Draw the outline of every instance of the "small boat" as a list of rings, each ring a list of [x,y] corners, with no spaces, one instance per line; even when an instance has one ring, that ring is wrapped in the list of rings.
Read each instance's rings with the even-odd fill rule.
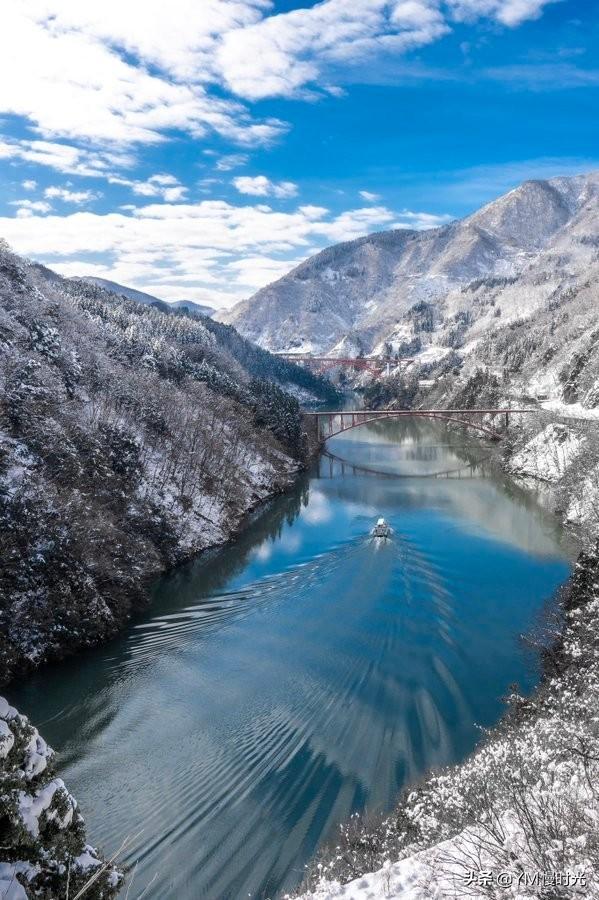
[[[391,536],[391,529],[385,519],[381,517],[377,521],[376,525],[372,531],[372,536],[376,538],[380,538],[387,539]]]

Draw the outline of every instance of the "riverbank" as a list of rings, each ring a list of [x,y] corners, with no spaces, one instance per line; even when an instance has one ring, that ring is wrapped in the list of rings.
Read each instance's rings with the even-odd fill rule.
[[[246,517],[262,503],[288,489],[301,469],[302,465],[273,446],[255,447],[253,459],[243,461],[232,474],[225,498],[215,493],[195,495],[191,508],[183,498],[173,497],[169,487],[152,490],[152,498],[143,497],[136,491],[126,515],[106,531],[101,520],[87,536],[90,542],[80,554],[73,546],[57,547],[49,559],[43,561],[44,579],[55,582],[60,572],[64,573],[64,581],[52,585],[47,593],[49,604],[59,608],[51,614],[34,616],[30,607],[35,598],[31,590],[19,591],[15,582],[10,607],[4,612],[5,634],[0,636],[1,673],[0,684],[6,684],[47,662],[60,660],[110,639],[125,627],[132,616],[149,604],[149,588],[156,578],[203,552],[222,545],[239,534]],[[32,580],[31,565],[26,564],[15,574],[21,584]],[[70,527],[81,528],[84,523],[77,517]],[[8,567],[4,574],[5,583],[11,571]]]
[[[526,487],[545,485],[547,503],[564,522],[579,526],[586,544],[572,576],[560,594],[560,611],[545,639],[543,680],[529,699],[512,692],[505,716],[464,764],[433,774],[402,796],[394,813],[385,819],[369,822],[356,817],[341,828],[337,841],[311,867],[297,898],[323,900],[335,898],[417,900],[462,896],[492,900],[528,897],[599,897],[599,796],[594,786],[599,778],[599,720],[595,714],[599,697],[599,550],[597,546],[597,438],[588,421],[576,421],[561,404],[559,410],[545,410],[517,425],[504,445],[503,466]]]

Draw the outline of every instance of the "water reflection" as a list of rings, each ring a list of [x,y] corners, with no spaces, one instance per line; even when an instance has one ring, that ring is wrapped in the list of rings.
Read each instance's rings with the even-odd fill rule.
[[[389,808],[402,786],[419,777],[425,769],[459,759],[471,750],[479,734],[475,723],[490,725],[502,711],[499,699],[513,680],[530,689],[536,677],[535,661],[525,656],[518,638],[568,573],[568,551],[554,522],[526,495],[482,464],[480,446],[441,424],[401,420],[373,424],[332,441],[331,451],[355,465],[356,472],[316,470],[288,494],[261,511],[237,542],[183,568],[157,585],[152,608],[119,641],[40,675],[10,697],[38,722],[61,754],[61,772],[79,799],[93,835],[109,849],[144,825],[129,860],[140,860],[136,881],[138,891],[158,872],[147,897],[220,900],[270,896],[295,884],[316,847],[354,810]],[[394,538],[380,546],[368,538],[376,516],[384,515],[394,529]],[[476,477],[462,479],[422,477],[455,466],[478,467]],[[366,468],[382,467],[387,478],[359,471],[361,460]]]

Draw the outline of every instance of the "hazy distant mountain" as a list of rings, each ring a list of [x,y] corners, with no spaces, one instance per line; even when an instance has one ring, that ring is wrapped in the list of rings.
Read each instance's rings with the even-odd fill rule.
[[[216,310],[212,307],[187,300],[183,300],[168,302],[149,294],[120,284],[107,279],[89,276],[82,276],[74,280],[86,282],[95,285],[143,304],[157,307],[166,312],[173,309],[186,309],[190,314],[208,316],[212,316]]]
[[[585,280],[599,245],[599,173],[539,181],[529,181],[466,218],[435,229],[420,231],[399,230],[376,234],[328,248],[221,316],[223,320],[233,324],[243,335],[273,351],[305,350],[314,352],[375,350],[388,341],[399,353],[431,357],[457,350],[466,353],[483,334],[502,325],[525,318],[547,305],[556,294]]]
[[[181,310],[186,310],[191,314],[212,317],[216,311],[216,309],[210,306],[187,300],[170,301],[166,304],[170,309],[175,308]]]

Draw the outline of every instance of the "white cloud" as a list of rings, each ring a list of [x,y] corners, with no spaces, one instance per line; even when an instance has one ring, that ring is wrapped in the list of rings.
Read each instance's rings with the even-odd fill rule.
[[[278,119],[255,120],[243,104],[221,92],[223,86],[237,97],[253,100],[271,96],[308,96],[315,90],[341,94],[335,77],[377,56],[398,55],[439,39],[449,32],[453,21],[487,18],[512,27],[539,15],[550,0],[328,0],[276,15],[269,0],[146,0],[142,5],[114,0],[3,0],[0,36],[0,113],[24,117],[45,141],[68,140],[103,146],[166,141],[172,130],[182,130],[196,138],[212,133],[248,146],[270,143],[287,129]]]
[[[99,198],[99,194],[90,190],[77,191],[73,191],[67,188],[56,186],[50,186],[44,190],[44,196],[48,199],[58,199],[66,203],[71,203],[78,205]]]
[[[507,26],[512,27],[516,26],[527,20],[536,18],[541,15],[544,7],[551,3],[560,2],[560,0],[446,0],[455,18],[467,21],[482,17],[489,17]]]
[[[452,20],[471,20],[489,18],[508,26],[515,26],[540,14],[544,6],[556,0],[412,0],[325,0],[312,6],[266,17],[225,33],[216,51],[216,68],[230,90],[239,96],[253,100],[271,96],[306,96],[306,89],[321,88],[337,94],[334,85],[328,88],[328,82],[344,68],[350,68],[376,56],[402,53],[434,42],[450,32]]]
[[[31,191],[29,190],[33,190],[37,187],[37,183],[36,181],[31,179],[28,179],[21,182],[21,186],[26,190]]]
[[[415,212],[407,210],[403,210],[400,215],[399,219],[392,225],[396,229],[407,228],[419,230],[423,230],[431,228],[436,228],[451,221],[455,217],[445,214],[434,214],[423,212]]]
[[[196,138],[213,131],[226,138],[248,144],[268,143],[283,131],[283,124],[273,119],[254,121],[239,102],[209,93],[206,86],[214,77],[211,64],[218,35],[230,28],[247,25],[257,20],[265,5],[261,0],[201,0],[172,0],[166,5],[160,0],[148,0],[142,5],[111,0],[80,2],[72,0],[4,0],[0,36],[0,112],[26,117],[44,138],[84,139],[96,143],[158,143],[169,129],[183,129]]]
[[[183,199],[187,192],[187,188],[181,184],[175,176],[164,173],[159,173],[151,176],[145,181],[137,181],[118,176],[108,176],[109,183],[130,187],[133,192],[137,195],[147,197],[159,197],[169,203],[173,203]]]
[[[292,198],[296,196],[298,192],[298,186],[294,183],[289,181],[273,182],[265,176],[261,175],[256,177],[243,176],[239,176],[233,179],[233,184],[240,193],[253,196],[273,196],[280,199]]]
[[[112,150],[92,151],[63,143],[37,140],[22,140],[6,139],[0,141],[0,160],[5,159],[49,167],[62,173],[87,177],[106,177],[115,168],[133,165],[134,159],[127,153]]]
[[[35,201],[27,199],[18,199],[20,200],[10,201],[9,205],[17,207],[17,217],[24,218],[32,216],[36,213],[44,214],[49,212],[52,208],[51,204],[43,200]]]
[[[335,217],[323,207],[306,205],[289,212],[276,211],[262,204],[237,206],[221,200],[205,200],[195,204],[159,202],[135,209],[101,215],[86,211],[78,211],[64,216],[31,214],[45,210],[22,206],[29,218],[0,218],[0,232],[18,252],[38,259],[66,274],[77,274],[94,268],[96,274],[149,291],[167,299],[202,299],[215,305],[228,305],[283,274],[299,260],[332,241],[349,239],[383,227],[394,220],[394,214],[384,207],[349,210]]]
[[[359,193],[360,197],[368,202],[376,202],[381,199],[381,195],[368,191],[364,190],[360,190]]]
[[[271,7],[269,0],[195,0],[169,0],[168,5],[161,0],[144,0],[143,7],[136,3],[124,3],[120,0],[88,0],[84,4],[78,0],[27,0],[27,4],[13,3],[4,5],[13,7],[26,6],[29,20],[43,23],[52,35],[84,33],[99,42],[114,46],[162,71],[170,73],[181,81],[206,78],[214,45],[219,36],[233,29],[244,27],[258,21]]]
[[[280,278],[301,262],[305,256],[291,260],[278,260],[264,256],[244,256],[243,258],[233,261],[226,266],[226,270],[232,273],[235,279],[244,285],[256,290]]]

